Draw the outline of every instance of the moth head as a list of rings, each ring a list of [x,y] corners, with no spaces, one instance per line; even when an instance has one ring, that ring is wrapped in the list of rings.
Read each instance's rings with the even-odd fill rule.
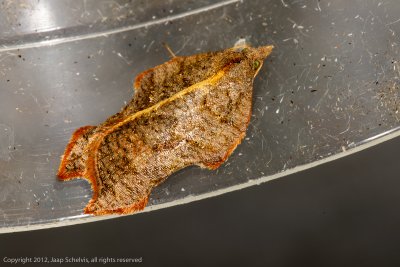
[[[261,46],[263,47],[253,48],[249,47],[242,50],[242,51],[245,55],[250,61],[251,67],[255,73],[254,76],[256,76],[261,68],[263,64],[265,58],[272,52],[273,46]]]
[[[253,70],[258,70],[260,68],[261,64],[261,62],[257,59],[253,61]]]
[[[257,71],[260,67],[261,69],[262,63],[262,61],[261,61],[257,59],[256,59],[252,61],[252,66],[253,70]]]
[[[258,59],[254,59],[252,62],[252,69],[255,71],[254,76],[255,77],[257,75],[261,68],[263,64],[263,60]]]

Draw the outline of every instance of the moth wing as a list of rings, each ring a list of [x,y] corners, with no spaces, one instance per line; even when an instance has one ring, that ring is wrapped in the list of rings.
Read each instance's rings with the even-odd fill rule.
[[[96,128],[95,126],[83,126],[85,127],[78,128],[73,134],[69,142],[66,147],[64,155],[62,157],[61,163],[58,172],[58,177],[62,180],[67,180],[71,179],[75,177],[80,177],[84,175],[85,167],[85,162],[84,155],[85,151],[88,141],[88,139]]]
[[[223,163],[240,142],[243,137],[250,117],[253,71],[245,61],[240,65],[229,65],[211,78],[196,84],[158,104],[136,113],[105,133],[97,143],[91,144],[90,153],[88,157],[88,167],[87,178],[91,181],[94,193],[93,198],[85,209],[86,213],[98,215],[113,213],[130,213],[144,208],[152,188],[168,177],[172,173],[187,166],[196,164],[213,170]],[[233,86],[232,79],[237,82]],[[231,109],[237,105],[237,109]]]
[[[238,58],[238,53],[230,49],[219,51],[181,57],[175,57],[167,62],[145,71],[139,74],[134,82],[135,92],[133,98],[120,112],[114,115],[97,127],[91,127],[90,131],[87,131],[87,127],[82,127],[75,132],[65,152],[58,176],[62,179],[70,179],[82,176],[85,170],[85,162],[86,158],[80,150],[88,144],[88,140],[93,139],[95,134],[101,134],[116,124],[122,121],[128,116],[147,108],[163,100],[168,98],[182,90],[206,79],[210,77],[229,63]],[[79,171],[71,171],[65,167],[79,165]],[[79,153],[75,152],[77,149]]]

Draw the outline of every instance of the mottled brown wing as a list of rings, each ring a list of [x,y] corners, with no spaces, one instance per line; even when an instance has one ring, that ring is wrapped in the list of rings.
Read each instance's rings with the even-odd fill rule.
[[[135,86],[135,93],[133,99],[118,113],[114,115],[98,126],[88,126],[82,127],[75,131],[65,151],[59,168],[58,175],[59,179],[66,180],[83,176],[86,170],[85,165],[87,157],[86,152],[88,143],[98,138],[100,134],[104,132],[117,123],[122,121],[128,116],[136,112],[147,108],[163,100],[168,98],[187,87],[204,80],[210,77],[229,63],[239,60],[240,54],[230,49],[222,51],[206,53],[184,57],[176,57],[165,63],[143,72],[136,77]]]
[[[241,141],[244,136],[251,115],[252,89],[253,78],[258,71],[262,61],[271,51],[273,47],[264,47],[241,52],[235,55],[239,56],[209,78],[195,84],[145,109],[128,116],[121,122],[116,124],[105,132],[95,142],[91,142],[88,147],[89,152],[88,156],[86,178],[90,180],[95,191],[92,199],[86,208],[84,212],[97,215],[111,213],[130,213],[144,208],[152,188],[164,180],[172,173],[189,165],[197,165],[214,169],[223,163]]]

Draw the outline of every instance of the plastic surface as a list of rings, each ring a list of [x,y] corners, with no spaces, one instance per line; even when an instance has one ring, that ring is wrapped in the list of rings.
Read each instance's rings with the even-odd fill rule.
[[[55,176],[61,156],[73,130],[84,125],[96,125],[118,111],[133,96],[132,81],[140,72],[168,60],[170,56],[161,44],[165,41],[177,55],[187,55],[231,47],[242,38],[254,46],[272,44],[276,47],[264,65],[254,84],[253,114],[246,138],[224,165],[215,171],[191,167],[181,170],[153,191],[149,204],[150,208],[174,203],[240,185],[244,186],[263,181],[268,177],[289,171],[298,166],[307,166],[314,162],[336,156],[389,133],[398,133],[400,115],[399,82],[400,66],[398,61],[399,45],[397,34],[400,30],[400,5],[395,1],[374,1],[370,0],[346,1],[195,1],[181,0],[159,1],[21,1],[1,1],[0,18],[0,225],[1,232],[72,223],[93,219],[81,213],[92,194],[89,184],[83,179],[60,183]]]

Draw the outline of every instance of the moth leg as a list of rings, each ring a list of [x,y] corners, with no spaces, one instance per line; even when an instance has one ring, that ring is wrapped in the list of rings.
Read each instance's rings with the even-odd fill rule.
[[[163,43],[163,45],[166,49],[172,58],[175,58],[176,56],[176,55],[172,50],[167,43]]]
[[[82,177],[85,170],[85,162],[84,151],[88,143],[89,138],[93,133],[96,128],[95,126],[85,126],[76,130],[73,134],[67,146],[60,165],[57,176],[62,180],[68,180],[73,178]]]

